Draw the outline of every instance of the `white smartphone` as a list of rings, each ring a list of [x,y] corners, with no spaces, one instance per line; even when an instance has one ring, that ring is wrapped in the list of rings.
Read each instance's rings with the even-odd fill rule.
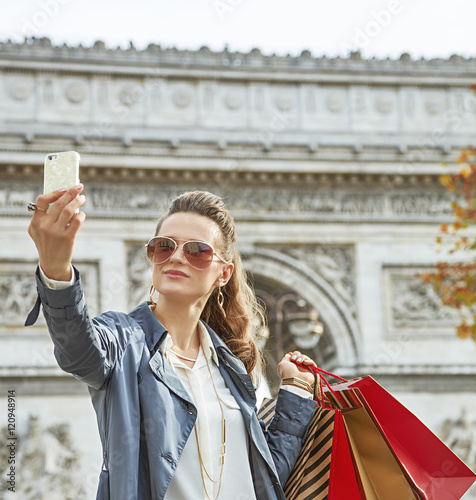
[[[65,188],[68,189],[75,186],[79,183],[79,168],[80,154],[74,151],[69,151],[65,152],[50,153],[45,157],[44,166],[44,194]]]

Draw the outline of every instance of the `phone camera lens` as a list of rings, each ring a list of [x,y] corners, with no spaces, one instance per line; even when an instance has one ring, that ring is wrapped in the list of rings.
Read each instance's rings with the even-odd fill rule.
[[[48,159],[50,161],[52,161],[53,157],[51,156],[49,156]]]

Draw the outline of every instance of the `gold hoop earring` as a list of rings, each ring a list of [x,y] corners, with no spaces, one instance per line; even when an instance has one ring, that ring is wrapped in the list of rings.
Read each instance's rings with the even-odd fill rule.
[[[151,285],[149,292],[150,297],[150,301],[153,306],[155,307],[157,304],[153,299],[153,295],[156,290],[155,289],[153,285]]]
[[[218,304],[225,318],[226,318],[226,313],[223,306],[224,302],[224,296],[220,287],[219,290],[217,298]]]

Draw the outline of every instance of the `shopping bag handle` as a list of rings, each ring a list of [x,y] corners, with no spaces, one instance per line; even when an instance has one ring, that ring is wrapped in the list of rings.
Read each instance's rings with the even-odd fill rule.
[[[314,388],[314,401],[321,402],[322,408],[330,408],[325,401],[323,389],[323,380],[329,390],[335,397],[339,397],[337,393],[333,390],[331,386],[327,380],[323,375],[328,375],[345,382],[347,382],[347,380],[337,375],[327,371],[314,365],[301,365],[309,369],[314,376],[315,381]],[[317,392],[318,387],[320,394],[320,401]]]

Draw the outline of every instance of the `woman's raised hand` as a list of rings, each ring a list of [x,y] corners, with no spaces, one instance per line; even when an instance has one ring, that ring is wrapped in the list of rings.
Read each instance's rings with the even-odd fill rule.
[[[312,386],[315,381],[313,373],[305,366],[316,366],[315,362],[307,356],[302,354],[298,351],[287,353],[278,365],[278,374],[281,379],[296,377],[306,382]]]
[[[51,279],[61,281],[69,281],[71,277],[71,264],[75,239],[77,234],[85,219],[86,215],[78,209],[85,203],[85,196],[80,194],[83,189],[83,184],[78,185],[65,191],[56,191],[52,193],[41,195],[37,198],[36,204],[37,208],[34,213],[28,229],[29,234],[37,247],[40,265],[46,276]],[[55,204],[47,211],[51,203]]]

